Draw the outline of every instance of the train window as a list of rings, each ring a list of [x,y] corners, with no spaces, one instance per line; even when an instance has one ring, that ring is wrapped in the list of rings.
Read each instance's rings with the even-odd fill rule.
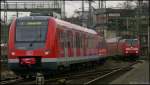
[[[75,37],[76,43],[75,41],[76,45],[76,48],[78,48],[78,36],[76,32]]]
[[[82,32],[81,39],[81,48],[84,48],[85,38],[85,36]]]
[[[70,39],[69,32],[67,30],[67,37],[66,35],[67,40],[66,38],[67,46],[69,49],[70,47],[70,42],[69,37]]]
[[[79,33],[76,33],[76,48],[80,48],[80,42],[79,37]]]
[[[93,46],[93,37],[89,35],[88,38],[88,48],[93,48],[94,44]]]
[[[67,34],[65,30],[63,33],[63,35],[64,47],[67,48],[68,47],[67,42]]]
[[[28,42],[39,41],[37,42],[41,41],[39,42],[43,41],[42,42],[46,40],[46,35],[48,27],[48,21],[46,20],[36,20],[38,21],[34,20],[36,21],[32,20],[33,21],[25,20],[17,20],[16,23],[17,21],[16,26],[16,41],[21,42],[25,42],[23,41]]]
[[[93,42],[93,48],[96,48],[96,39],[97,39],[94,35]]]
[[[72,41],[73,43],[73,38],[72,31],[67,31],[67,42],[68,48],[72,48],[73,46]]]
[[[75,47],[78,48],[83,48],[84,42],[84,41],[83,37],[84,39],[83,34],[77,33],[76,33],[74,41],[75,41]]]
[[[73,48],[73,32],[72,31],[68,32],[70,33],[70,38],[71,48]]]
[[[129,45],[133,45],[138,44],[138,40],[134,39],[126,39],[126,41],[128,44]]]
[[[88,48],[88,37],[85,33],[85,48]]]
[[[33,29],[35,28],[29,29],[23,29],[25,28],[16,29],[16,41],[45,41],[47,30],[48,29],[40,29],[43,27],[39,28]]]
[[[81,33],[79,38],[80,42],[80,48],[82,48],[82,39],[83,41],[82,37],[83,37]]]
[[[90,37],[88,36],[87,40],[88,44],[88,48],[90,48]]]
[[[59,31],[59,36],[60,44],[61,48],[64,48],[65,45],[64,41],[65,43],[64,35],[63,31]]]

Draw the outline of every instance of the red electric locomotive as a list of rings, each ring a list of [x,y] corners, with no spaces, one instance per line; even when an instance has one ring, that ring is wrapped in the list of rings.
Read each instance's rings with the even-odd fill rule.
[[[138,58],[140,55],[140,44],[138,39],[124,39],[120,40],[120,44],[119,42],[122,52],[123,56],[127,56],[126,57],[128,56]]]
[[[104,55],[99,55],[103,53],[104,52],[99,52],[99,49],[101,49],[105,48],[104,45],[103,46],[103,48],[99,48],[99,46],[98,45],[105,40],[100,36],[93,30],[89,29],[73,24],[47,16],[28,16],[26,17],[22,17],[14,19],[10,27],[9,34],[9,38],[8,47],[9,45],[8,54],[9,58],[8,59],[8,64],[10,68],[11,69],[17,73],[23,75],[30,74],[34,75],[33,74],[39,71],[46,73],[56,70],[63,67],[69,67],[73,65],[73,64],[97,61],[98,61],[106,56]]]
[[[135,59],[139,57],[140,55],[140,47],[139,40],[135,38],[136,39],[126,39],[117,37],[115,38],[108,39],[106,40],[107,42],[108,56],[116,56],[117,54],[118,58],[120,55],[122,58],[131,59]]]

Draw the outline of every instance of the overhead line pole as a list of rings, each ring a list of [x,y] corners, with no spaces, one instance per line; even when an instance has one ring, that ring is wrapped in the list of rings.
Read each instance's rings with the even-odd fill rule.
[[[127,33],[128,31],[128,25],[129,27],[128,20],[128,16],[126,19],[127,29]]]
[[[4,13],[4,22],[6,25],[7,21],[7,7],[8,9],[7,5],[8,7],[7,0],[4,0],[4,10],[5,8]]]
[[[99,8],[101,8],[101,0],[99,0]]]
[[[92,12],[91,7],[92,9],[91,5],[91,1],[89,0],[89,22],[88,20],[89,24],[89,27],[91,27],[92,23],[92,19],[91,21],[92,17],[91,10]]]
[[[150,56],[150,32],[149,23],[148,25],[148,60]]]
[[[63,0],[63,18],[67,17],[66,16],[65,11],[66,10],[65,7],[65,0]]]
[[[141,5],[142,1],[140,0],[138,0],[138,4],[137,13],[137,25],[138,33],[137,33],[139,37],[140,33],[140,25],[141,13]]]
[[[82,0],[82,26],[84,26],[84,0]]]

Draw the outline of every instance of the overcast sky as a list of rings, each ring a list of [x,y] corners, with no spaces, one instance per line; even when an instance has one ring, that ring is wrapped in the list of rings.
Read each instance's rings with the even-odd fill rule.
[[[81,10],[82,4],[81,6],[82,2],[81,4],[82,1],[66,1],[66,6],[65,7],[66,11],[66,15],[67,17],[71,17],[74,13],[75,10]],[[106,3],[106,7],[116,7],[119,3],[123,3],[125,1],[107,1]],[[20,11],[19,16],[28,16],[29,14],[29,12],[21,12]],[[12,18],[12,15],[16,15],[16,13],[14,12],[9,12],[8,14],[8,18]],[[92,6],[97,7],[98,7],[98,1],[96,1],[92,3]],[[87,10],[88,6],[88,3],[85,3],[85,7]],[[4,15],[3,11],[1,14],[1,18],[3,19],[3,13]]]
[[[75,10],[81,10],[82,5],[82,1],[67,1],[66,4],[66,8],[65,6],[66,10],[66,16],[68,16],[68,17],[72,16]],[[124,1],[107,1],[106,4],[107,9],[109,7],[115,7],[120,3],[126,2]],[[93,6],[97,8],[98,8],[98,1],[96,1],[92,3],[92,7]],[[88,3],[85,3],[85,9],[88,9]]]

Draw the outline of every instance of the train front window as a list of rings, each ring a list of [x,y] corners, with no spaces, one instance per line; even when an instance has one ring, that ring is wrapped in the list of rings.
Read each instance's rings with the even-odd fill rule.
[[[16,27],[16,42],[44,42],[46,38],[46,35],[48,27],[47,21],[19,21],[21,22],[17,22]]]
[[[126,41],[128,45],[133,46],[138,44],[138,40],[134,39],[127,39]]]

